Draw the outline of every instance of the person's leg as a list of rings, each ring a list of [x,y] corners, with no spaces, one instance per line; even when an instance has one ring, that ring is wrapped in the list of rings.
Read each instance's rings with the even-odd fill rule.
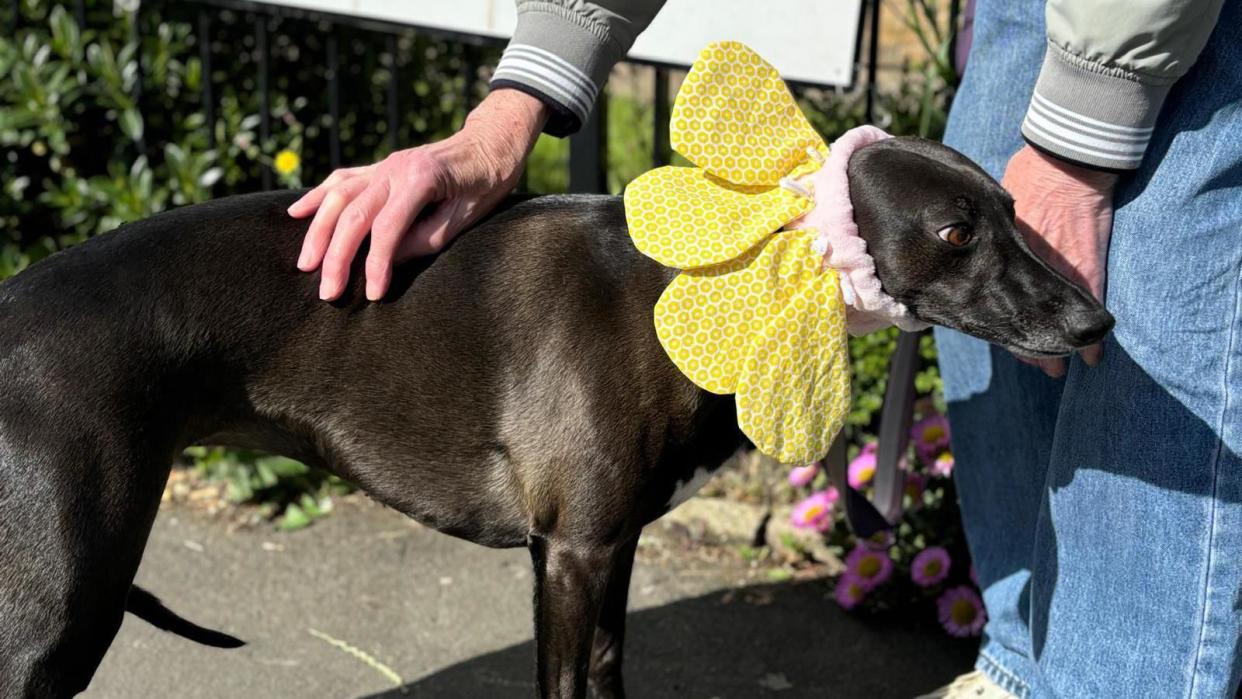
[[[1026,696],[1028,679],[1035,674],[1028,627],[1030,566],[1062,384],[982,341],[945,329],[935,330],[953,434],[956,480],[967,535],[989,616],[977,665],[997,684],[1018,696]],[[1045,49],[1043,2],[1038,0],[978,0],[973,41],[962,85],[951,111],[945,143],[963,152],[999,179],[1008,160],[1023,144],[1020,127]]]
[[[1033,684],[1039,697],[1232,697],[1238,688],[1242,615],[1242,323],[1242,1],[1227,2],[1216,31],[1192,72],[1170,93],[1141,171],[1122,179],[1109,256],[1106,302],[1118,321],[1097,369],[1073,361],[1065,386],[1048,473],[1047,494],[1037,528],[1030,601],[1032,652],[1038,667]]]

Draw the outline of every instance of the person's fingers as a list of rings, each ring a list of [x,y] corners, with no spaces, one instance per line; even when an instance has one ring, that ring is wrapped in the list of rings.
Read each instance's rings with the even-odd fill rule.
[[[1102,358],[1102,344],[1096,344],[1085,348],[1079,352],[1085,364],[1092,367],[1097,366],[1100,362]]]
[[[1062,378],[1066,373],[1066,362],[1064,358],[1047,358],[1039,360],[1039,366],[1047,375],[1053,378]]]
[[[419,256],[431,254],[439,251],[461,231],[469,221],[468,212],[474,210],[478,205],[464,201],[461,197],[439,202],[433,213],[417,222],[398,248],[396,258],[400,262]]]
[[[315,212],[332,188],[344,180],[364,173],[370,170],[370,166],[364,167],[347,168],[335,170],[319,185],[307,192],[287,209],[287,213],[294,218],[304,218]]]
[[[1058,378],[1064,375],[1066,371],[1066,366],[1064,358],[1040,358],[1026,357],[1015,354],[1013,356],[1020,362],[1032,367],[1039,369],[1052,378]]]
[[[312,271],[319,267],[326,252],[340,214],[353,198],[368,184],[363,178],[352,178],[342,182],[327,192],[312,221],[304,238],[303,245],[297,265],[300,270],[307,272]]]
[[[308,191],[287,209],[287,213],[294,218],[303,218],[315,212],[322,202],[330,190],[325,182]]]
[[[331,240],[321,268],[320,297],[324,300],[332,300],[340,296],[349,278],[349,268],[363,240],[369,233],[372,223],[389,198],[390,189],[386,178],[379,178],[372,181],[368,187],[352,200],[342,212],[331,235]]]
[[[426,206],[431,195],[431,190],[425,186],[394,193],[376,216],[372,225],[371,241],[365,266],[367,299],[377,302],[387,292],[397,251],[402,242],[407,236],[421,210]]]
[[[1013,354],[1012,356],[1022,363],[1032,367],[1042,369],[1039,359],[1022,356],[1023,355]]]

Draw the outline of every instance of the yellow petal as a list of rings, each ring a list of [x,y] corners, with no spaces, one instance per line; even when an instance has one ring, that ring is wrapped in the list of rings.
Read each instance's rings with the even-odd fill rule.
[[[680,269],[690,269],[719,264],[741,255],[788,222],[813,207],[813,201],[778,187],[749,187],[732,185],[697,168],[669,166],[649,171],[629,184],[624,197],[626,216],[631,236],[640,251],[664,265]]]
[[[737,383],[737,405],[739,426],[759,450],[782,463],[799,465],[825,457],[833,440],[844,424],[850,397],[849,366],[845,316],[836,272],[829,271],[814,276],[771,320],[760,335],[753,340]]]
[[[780,231],[743,256],[720,265],[683,272],[666,289],[657,303],[655,313],[657,336],[671,359],[688,378],[703,389],[718,394],[734,393],[747,356],[756,340],[789,301],[815,277],[836,277],[835,272],[817,272],[821,260],[810,248],[815,235],[813,230]]]
[[[751,49],[738,42],[716,42],[703,49],[679,90],[671,116],[670,141],[674,149],[695,164],[730,182],[743,185],[775,185],[796,166],[806,160],[808,147],[827,152],[823,142],[802,113],[778,72]]]

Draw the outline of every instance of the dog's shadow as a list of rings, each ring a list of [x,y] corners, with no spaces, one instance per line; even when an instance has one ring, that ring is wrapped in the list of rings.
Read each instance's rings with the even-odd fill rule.
[[[930,602],[923,608],[924,620],[907,617],[876,619],[844,612],[835,604],[823,582],[791,582],[717,592],[629,613],[625,676],[627,695],[644,699],[703,698],[736,699],[769,696],[791,699],[806,697],[831,697],[841,699],[914,696],[934,689],[971,668],[978,643],[950,638],[930,621],[934,608]],[[458,663],[392,691],[371,695],[367,699],[397,699],[401,697],[459,699],[525,697],[534,696],[534,645],[529,641]]]

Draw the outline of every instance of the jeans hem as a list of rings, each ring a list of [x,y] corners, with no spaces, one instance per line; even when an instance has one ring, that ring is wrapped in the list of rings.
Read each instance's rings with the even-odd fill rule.
[[[1005,691],[1021,699],[1030,699],[1030,689],[1028,685],[1017,677],[1014,673],[985,651],[980,651],[975,664],[975,669],[981,672]]]

